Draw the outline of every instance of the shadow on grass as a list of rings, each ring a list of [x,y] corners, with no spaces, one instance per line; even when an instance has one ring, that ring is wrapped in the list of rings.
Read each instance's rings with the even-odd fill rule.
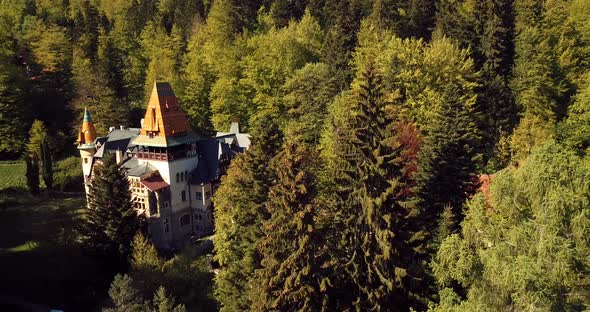
[[[74,227],[80,222],[80,216],[85,206],[85,199],[83,195],[46,194],[39,198],[21,197],[17,204],[13,204],[0,211],[0,275],[3,281],[0,285],[0,304],[3,297],[12,298],[16,301],[34,303],[70,311],[90,311],[104,295],[104,290],[111,277],[107,274],[103,274],[101,266],[95,259],[85,254],[76,242]]]

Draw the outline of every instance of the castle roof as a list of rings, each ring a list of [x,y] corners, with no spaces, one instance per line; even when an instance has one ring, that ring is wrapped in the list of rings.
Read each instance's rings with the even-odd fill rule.
[[[97,136],[90,114],[85,108],[83,121],[82,125],[81,130],[78,134],[78,140],[77,138],[78,145],[78,149],[91,149],[95,148],[94,140],[95,140]]]
[[[140,135],[134,141],[135,145],[156,146],[163,147],[183,144],[197,139],[190,127],[186,113],[180,106],[176,97],[169,83],[165,82],[155,82],[147,107]]]
[[[243,149],[248,149],[250,145],[251,141],[251,136],[246,133],[240,133],[238,121],[231,122],[230,132],[217,132],[216,138],[222,140],[226,143],[230,145],[235,144],[239,147]]]
[[[135,128],[130,128],[128,129],[114,129],[105,137],[98,138],[96,141],[97,145],[99,146],[97,151],[94,156],[100,158],[102,158],[105,152],[109,152],[120,151],[125,153],[128,148],[133,145],[132,141],[139,133],[141,129]]]

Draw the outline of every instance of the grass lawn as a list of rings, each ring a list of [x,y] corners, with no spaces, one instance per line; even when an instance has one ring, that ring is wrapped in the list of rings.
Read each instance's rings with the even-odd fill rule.
[[[0,161],[0,190],[5,189],[11,187],[26,188],[26,180],[25,176],[26,166],[24,161]]]
[[[75,239],[74,229],[86,205],[84,193],[43,193],[38,197],[31,196],[21,184],[19,176],[24,174],[24,162],[0,162],[0,203],[0,243],[0,311],[25,311],[30,310],[29,304],[35,304],[45,308],[63,309],[67,311],[91,311],[97,301],[102,299],[102,290],[96,293],[110,277],[103,276],[98,265],[94,259],[84,254],[78,245],[74,243]]]

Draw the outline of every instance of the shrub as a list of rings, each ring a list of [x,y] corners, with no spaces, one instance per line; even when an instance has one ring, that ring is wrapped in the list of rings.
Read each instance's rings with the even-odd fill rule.
[[[54,178],[54,188],[63,191],[83,191],[83,175],[79,157],[73,156],[62,160],[57,163],[55,167]]]

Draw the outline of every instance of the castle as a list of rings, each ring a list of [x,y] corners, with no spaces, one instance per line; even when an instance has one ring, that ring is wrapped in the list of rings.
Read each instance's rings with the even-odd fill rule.
[[[186,114],[179,105],[178,101],[170,85],[164,82],[155,82],[140,128],[111,127],[107,136],[98,138],[89,112],[85,111],[82,127],[78,137],[78,148],[81,157],[85,188],[87,195],[93,175],[93,168],[107,154],[114,154],[117,161],[126,171],[132,193],[132,201],[138,214],[142,214],[149,220],[148,235],[155,246],[161,249],[180,248],[192,238],[206,236],[213,232],[213,211],[211,199],[220,179],[227,169],[232,158],[249,147],[250,135],[239,132],[238,122],[231,123],[230,132],[218,132],[215,138],[206,138],[196,135],[190,128]]]

